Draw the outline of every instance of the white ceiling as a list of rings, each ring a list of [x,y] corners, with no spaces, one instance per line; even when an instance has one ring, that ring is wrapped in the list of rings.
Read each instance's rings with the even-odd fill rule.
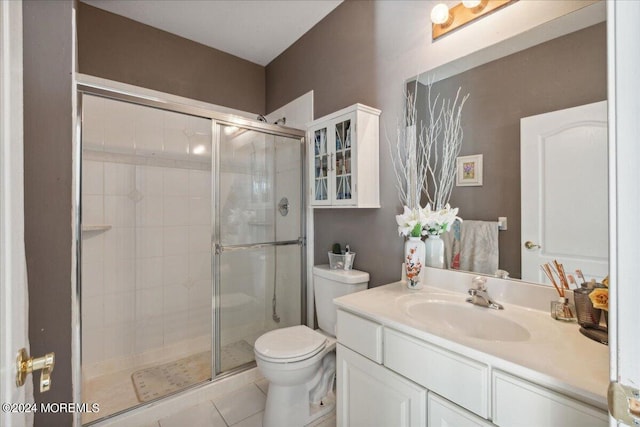
[[[341,0],[143,0],[81,0],[85,3],[223,51],[263,66],[267,64],[285,50],[342,2]]]

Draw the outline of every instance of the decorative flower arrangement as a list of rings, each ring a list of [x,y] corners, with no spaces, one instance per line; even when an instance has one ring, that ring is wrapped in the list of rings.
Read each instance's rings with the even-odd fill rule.
[[[419,237],[427,235],[437,235],[450,230],[451,226],[455,220],[463,220],[457,216],[458,208],[451,208],[448,203],[443,209],[437,210],[431,210],[430,204],[423,208],[411,209],[404,205],[404,213],[396,216],[399,234],[408,237]]]
[[[608,311],[608,276],[602,283],[607,287],[601,288],[596,288],[588,295],[592,303],[594,308],[603,310]]]
[[[469,95],[460,96],[460,87],[454,99],[441,99],[439,95],[432,101],[431,83],[427,85],[427,116],[418,121],[415,95],[409,92],[405,94],[403,121],[398,123],[395,148],[389,140],[390,153],[395,175],[399,198],[404,208],[403,214],[396,216],[399,233],[405,236],[418,237],[426,235],[437,235],[449,230],[458,213],[458,208],[452,209],[448,204],[455,181],[456,171],[456,158],[460,152],[463,136],[461,121],[462,109]],[[425,208],[420,208],[420,200],[423,195],[429,201]],[[416,82],[415,94],[419,90]]]

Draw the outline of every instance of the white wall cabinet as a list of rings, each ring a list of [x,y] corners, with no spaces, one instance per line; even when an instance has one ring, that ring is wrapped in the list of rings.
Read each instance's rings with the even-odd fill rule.
[[[337,392],[337,418],[339,427],[377,426],[488,427],[492,426],[519,427],[559,426],[566,427],[604,427],[609,424],[606,412],[547,388],[492,367],[490,363],[456,353],[432,343],[346,311],[338,309]]]
[[[410,427],[421,427],[426,425],[426,390],[401,376],[371,361],[339,344],[337,348],[337,369],[338,375],[337,394],[338,398],[337,407],[337,427],[360,427],[383,426]]]
[[[380,207],[379,196],[379,110],[359,104],[354,105],[313,121],[308,125],[309,157],[309,199],[312,206],[317,207],[376,208]]]

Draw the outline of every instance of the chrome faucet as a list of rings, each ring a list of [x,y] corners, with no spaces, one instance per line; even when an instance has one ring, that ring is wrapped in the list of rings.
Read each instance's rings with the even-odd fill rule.
[[[466,302],[481,306],[499,310],[504,308],[502,305],[492,300],[488,293],[486,286],[487,279],[481,276],[476,276],[472,281],[472,287],[468,291],[472,298],[467,298]]]

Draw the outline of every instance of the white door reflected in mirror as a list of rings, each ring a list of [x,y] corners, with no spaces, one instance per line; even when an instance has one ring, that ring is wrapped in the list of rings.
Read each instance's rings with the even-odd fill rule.
[[[564,264],[567,271],[582,270],[588,279],[593,278],[599,281],[608,274],[608,188],[607,145],[607,101],[595,103],[524,118],[521,121],[521,203],[522,230],[521,241],[525,242],[521,248],[523,280],[548,283],[539,266],[555,259]]]

